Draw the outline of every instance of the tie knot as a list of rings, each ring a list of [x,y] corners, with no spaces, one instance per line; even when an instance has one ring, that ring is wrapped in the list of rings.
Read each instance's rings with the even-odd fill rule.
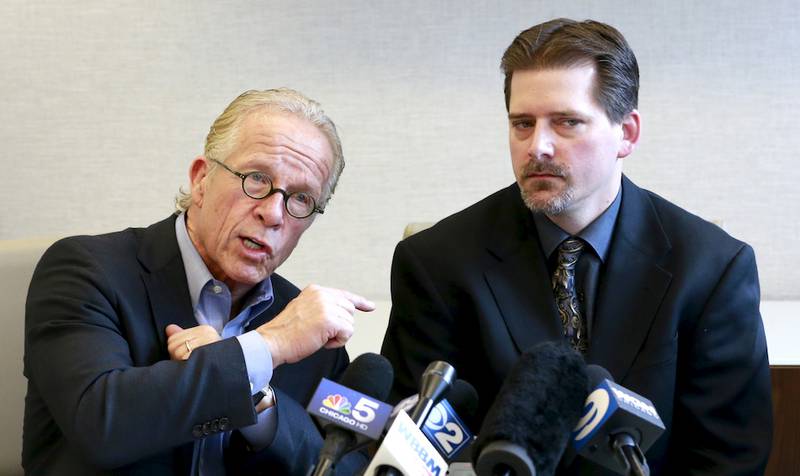
[[[583,249],[585,245],[583,241],[579,238],[569,238],[564,240],[559,247],[559,255],[558,260],[561,265],[574,265]]]

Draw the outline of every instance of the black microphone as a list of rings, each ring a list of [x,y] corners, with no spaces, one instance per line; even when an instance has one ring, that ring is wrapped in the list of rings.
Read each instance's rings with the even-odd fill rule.
[[[658,438],[666,430],[651,401],[613,382],[613,378],[607,370],[597,365],[589,365],[588,369],[591,385],[591,392],[587,398],[583,414],[572,434],[572,447],[580,455],[619,474],[641,476],[649,476],[650,472],[644,453]]]
[[[447,462],[452,462],[468,453],[468,449],[474,441],[474,435],[470,428],[477,428],[474,423],[478,408],[478,394],[474,387],[466,381],[459,379],[454,382],[444,399],[434,406],[421,429],[430,442]]]
[[[479,397],[475,388],[468,382],[461,379],[457,379],[448,393],[447,392],[446,398],[456,412],[468,426],[475,428],[475,418],[478,409]]]
[[[447,393],[456,377],[456,372],[454,367],[448,363],[443,361],[435,361],[430,363],[422,375],[420,383],[419,396],[419,400],[409,415],[412,420],[418,427],[422,427],[430,411]]]
[[[385,400],[388,396],[392,386],[394,374],[391,364],[385,357],[372,353],[366,353],[357,357],[345,370],[339,382],[344,386],[378,400]],[[331,423],[325,423],[323,427],[325,438],[319,454],[319,461],[313,472],[314,476],[331,475],[336,465],[344,454],[355,449],[369,441],[358,439],[353,431]]]
[[[537,345],[523,353],[511,369],[486,416],[473,450],[473,462],[478,476],[548,476],[554,474],[556,466],[569,441],[570,432],[579,418],[587,395],[588,379],[583,357],[564,343],[546,342]]]

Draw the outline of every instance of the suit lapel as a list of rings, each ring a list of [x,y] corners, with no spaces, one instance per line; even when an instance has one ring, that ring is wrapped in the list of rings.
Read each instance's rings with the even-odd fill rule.
[[[495,223],[491,230],[488,251],[497,261],[485,270],[484,276],[490,288],[516,348],[520,353],[542,341],[559,339],[561,335],[559,320],[550,284],[550,276],[531,214],[522,201],[516,184],[508,188],[498,204]]]
[[[197,325],[193,312],[183,263],[175,234],[175,215],[153,225],[144,230],[138,257],[143,266],[141,275],[148,294],[155,327],[162,348],[166,354],[166,336],[164,330],[168,324],[173,323],[185,328]]]
[[[599,364],[608,369],[618,382],[623,380],[647,337],[651,325],[671,281],[672,275],[657,264],[661,257],[669,251],[670,245],[650,201],[645,192],[623,177],[623,198],[605,270],[601,275],[590,347],[586,361]]]

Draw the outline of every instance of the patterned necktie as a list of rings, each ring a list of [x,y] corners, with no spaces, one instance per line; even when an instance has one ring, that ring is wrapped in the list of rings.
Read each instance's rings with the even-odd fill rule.
[[[575,350],[585,354],[588,347],[588,342],[586,334],[586,324],[577,294],[575,280],[575,268],[585,243],[578,238],[569,238],[559,246],[558,261],[557,266],[552,278],[552,284],[558,310],[561,320],[564,335]]]

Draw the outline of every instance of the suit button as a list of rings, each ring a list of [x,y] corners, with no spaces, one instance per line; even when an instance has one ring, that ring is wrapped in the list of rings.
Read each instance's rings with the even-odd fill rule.
[[[195,425],[192,430],[192,436],[196,438],[199,438],[203,436],[203,434],[202,429],[200,425]]]
[[[210,422],[205,422],[202,426],[202,433],[205,435],[209,435],[211,432],[211,426]]]
[[[227,417],[223,417],[219,419],[219,430],[222,431],[228,431],[230,428],[230,423],[228,418]]]

